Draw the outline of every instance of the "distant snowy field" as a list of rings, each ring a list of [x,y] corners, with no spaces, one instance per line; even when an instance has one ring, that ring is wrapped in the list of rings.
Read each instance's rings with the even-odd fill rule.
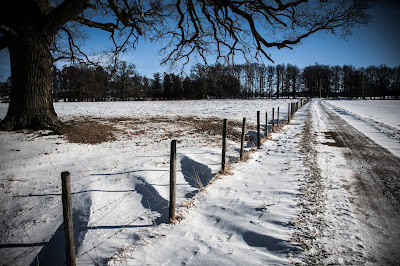
[[[400,158],[400,100],[331,100],[326,102],[328,107],[332,109],[336,112],[347,122],[378,144],[390,151]]]
[[[367,119],[376,123],[380,123],[394,128],[400,131],[400,100],[334,100],[332,101],[327,101],[327,102],[354,114],[366,120]]]
[[[183,101],[143,101],[121,102],[58,102],[54,103],[55,111],[62,120],[67,120],[75,118],[73,117],[86,116],[107,118],[114,117],[142,117],[165,116],[173,117],[178,115],[187,116],[212,117],[217,117],[241,121],[243,117],[246,117],[250,123],[256,123],[256,111],[267,112],[271,112],[273,107],[280,107],[281,118],[287,117],[288,103],[294,100],[281,99],[279,100],[221,100]],[[0,119],[4,118],[7,112],[8,104],[0,103]]]

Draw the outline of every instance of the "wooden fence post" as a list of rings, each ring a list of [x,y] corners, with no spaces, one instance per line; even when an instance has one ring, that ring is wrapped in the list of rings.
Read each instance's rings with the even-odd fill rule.
[[[241,162],[243,159],[244,148],[245,136],[246,120],[246,118],[243,118],[242,131],[241,136],[241,140],[240,157]]]
[[[275,124],[275,119],[274,121],[275,111],[273,107],[272,109],[272,129],[274,132]]]
[[[222,172],[225,172],[226,160],[226,147],[227,129],[227,119],[224,119],[223,122],[223,126],[222,143]]]
[[[72,210],[71,190],[70,179],[70,172],[61,172],[62,186],[62,198],[63,212],[64,224],[65,244],[65,248],[66,262],[67,266],[76,266],[75,244],[74,239],[73,223]]]
[[[169,216],[169,221],[170,223],[174,222],[175,218],[176,198],[176,158],[177,160],[176,153],[176,140],[172,140],[171,143],[170,165],[170,195]]]
[[[260,111],[257,111],[257,149],[260,149]]]
[[[293,118],[294,115],[294,111],[295,113],[294,108],[294,103],[292,103],[291,106],[291,115]]]
[[[288,103],[288,121],[287,121],[289,124],[290,120],[290,107],[291,103]]]
[[[279,121],[280,123],[279,118],[279,107],[277,107],[277,126],[279,126]]]
[[[268,138],[268,114],[266,111],[266,126],[265,133],[265,137]]]

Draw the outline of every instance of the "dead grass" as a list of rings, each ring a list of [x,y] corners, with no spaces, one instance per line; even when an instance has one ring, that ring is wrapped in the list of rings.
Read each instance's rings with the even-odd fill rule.
[[[214,117],[208,118],[201,118],[194,116],[179,116],[175,118],[160,116],[156,116],[147,119],[119,117],[110,118],[84,117],[76,117],[71,121],[65,123],[63,134],[69,142],[87,144],[96,144],[124,139],[139,139],[149,138],[156,142],[178,138],[187,135],[196,135],[206,141],[211,142],[219,142],[222,131],[222,119]],[[227,138],[236,142],[240,141],[241,129],[241,122],[233,121],[228,121],[228,133]]]
[[[222,135],[223,124],[223,120],[219,118],[215,117],[205,118],[201,118],[193,116],[183,117],[184,116],[179,116],[176,121],[177,124],[184,124],[190,126],[194,128],[193,133],[210,135],[213,136],[218,135]],[[240,141],[241,133],[242,132],[238,129],[242,126],[241,122],[235,121],[227,121],[227,138],[233,141]]]
[[[117,140],[114,134],[114,132],[120,131],[113,126],[100,123],[96,121],[84,121],[82,122],[74,122],[66,124],[64,130],[64,135],[68,141],[73,143],[90,144],[99,144],[103,142],[113,141]]]

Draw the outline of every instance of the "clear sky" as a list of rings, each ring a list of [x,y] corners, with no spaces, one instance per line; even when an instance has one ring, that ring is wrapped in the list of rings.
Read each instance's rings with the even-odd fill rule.
[[[285,49],[280,50],[274,49],[268,50],[276,64],[287,63],[294,64],[302,68],[316,63],[330,65],[353,65],[356,67],[366,67],[370,65],[378,65],[385,64],[391,67],[400,65],[400,0],[377,0],[376,6],[370,11],[374,17],[372,22],[366,27],[362,27],[353,30],[353,34],[346,40],[339,39],[327,33],[320,33],[303,41],[301,45],[295,46],[293,50]],[[158,54],[159,46],[141,41],[135,50],[121,58],[136,65],[136,69],[139,73],[148,77],[152,77],[154,73],[158,72],[162,73],[169,70],[167,66],[160,66],[161,57]],[[101,48],[107,39],[107,34],[98,31],[92,33],[86,43],[85,51],[95,51]],[[0,52],[0,81],[5,80],[10,74],[10,69],[8,52],[4,50]],[[273,64],[265,59],[264,64]],[[189,64],[194,64],[197,62],[193,60]]]

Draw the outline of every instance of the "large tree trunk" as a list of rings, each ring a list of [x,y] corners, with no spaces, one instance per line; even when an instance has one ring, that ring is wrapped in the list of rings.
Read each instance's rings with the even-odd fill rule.
[[[2,127],[8,130],[27,129],[50,129],[58,128],[60,123],[53,106],[51,70],[53,61],[52,57],[49,51],[50,44],[47,38],[42,38],[32,33],[32,35],[19,38],[12,43],[9,47],[12,83],[12,91],[10,97],[10,102],[8,112],[5,119],[2,122]]]

